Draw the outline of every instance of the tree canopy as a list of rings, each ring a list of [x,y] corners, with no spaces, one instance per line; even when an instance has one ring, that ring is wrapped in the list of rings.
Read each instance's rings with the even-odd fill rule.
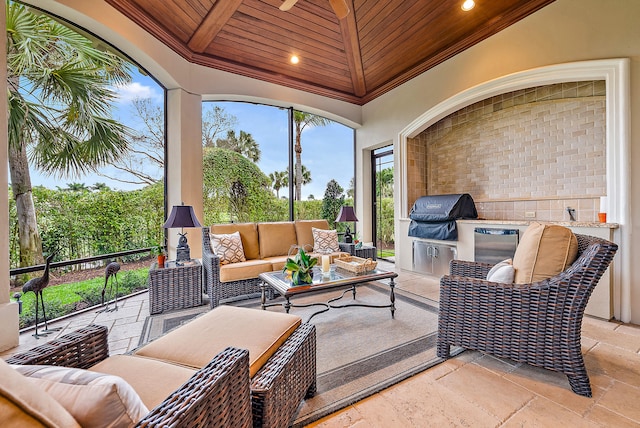
[[[270,180],[259,168],[258,166],[245,157],[231,150],[222,148],[211,148],[205,147],[203,157],[203,192],[205,219],[205,223],[210,223],[234,221],[244,222],[249,221],[259,221],[271,218],[272,214],[270,207],[275,199],[270,189]]]

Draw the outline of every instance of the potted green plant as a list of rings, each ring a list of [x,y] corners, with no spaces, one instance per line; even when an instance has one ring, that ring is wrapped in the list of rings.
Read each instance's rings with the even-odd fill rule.
[[[166,257],[165,248],[161,245],[157,245],[153,247],[152,253],[157,256],[158,269],[159,268],[163,268],[165,263]]]
[[[310,257],[301,247],[298,253],[293,258],[288,258],[282,272],[291,275],[292,284],[296,285],[311,284],[313,280],[312,269],[318,263],[318,259],[315,257]]]

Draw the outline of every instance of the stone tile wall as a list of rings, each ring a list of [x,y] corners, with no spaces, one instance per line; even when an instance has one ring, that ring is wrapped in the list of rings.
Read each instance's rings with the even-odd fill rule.
[[[408,142],[407,159],[409,208],[418,196],[429,194],[470,193],[476,202],[480,217],[489,219],[516,220],[524,219],[527,212],[536,216],[525,218],[552,221],[570,220],[566,208],[575,208],[578,221],[597,221],[600,196],[606,195],[605,81],[590,81],[558,84],[526,89],[496,96],[466,107],[441,120]]]

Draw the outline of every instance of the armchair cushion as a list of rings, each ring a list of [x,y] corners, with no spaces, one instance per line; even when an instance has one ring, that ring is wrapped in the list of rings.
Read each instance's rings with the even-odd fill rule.
[[[210,232],[214,234],[229,234],[238,231],[240,234],[246,259],[260,259],[260,252],[257,227],[255,223],[230,223],[228,224],[215,224],[210,227]]]
[[[301,318],[294,315],[265,311],[258,309],[241,308],[223,305],[185,324],[135,351],[135,355],[156,359],[198,369],[205,366],[213,357],[228,346],[249,350],[250,376],[253,377],[256,373],[298,327],[301,323]]]
[[[93,366],[89,370],[102,373],[106,373],[120,377],[135,389],[140,398],[149,409],[153,409],[165,400],[168,396],[191,378],[195,372],[193,369],[147,358],[143,358],[130,355],[113,355]]]
[[[246,261],[240,233],[236,231],[236,232],[229,234],[211,234],[210,238],[213,252],[220,257],[220,263],[223,264],[242,262]]]
[[[577,239],[571,230],[565,227],[556,225],[545,225],[538,223],[532,223],[525,231],[516,250],[513,260],[513,265],[515,269],[515,283],[524,284],[536,282],[553,277],[566,269],[575,261],[578,251]]]
[[[64,428],[69,427],[80,427],[75,419],[52,397],[15,370],[0,357],[0,415],[2,415],[2,425],[6,427],[43,426]]]
[[[129,427],[135,424],[150,412],[133,388],[120,377],[81,369],[57,366],[39,365],[14,365],[14,369],[26,377],[35,385],[49,394],[69,412],[83,428]]]

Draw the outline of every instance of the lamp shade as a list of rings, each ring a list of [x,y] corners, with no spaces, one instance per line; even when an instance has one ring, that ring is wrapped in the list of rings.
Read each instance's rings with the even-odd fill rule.
[[[338,222],[357,222],[358,220],[355,214],[354,209],[352,206],[342,206],[338,215],[338,216],[335,221]]]
[[[192,206],[183,205],[173,206],[172,210],[167,220],[163,226],[165,228],[202,227],[198,220],[196,216]]]

